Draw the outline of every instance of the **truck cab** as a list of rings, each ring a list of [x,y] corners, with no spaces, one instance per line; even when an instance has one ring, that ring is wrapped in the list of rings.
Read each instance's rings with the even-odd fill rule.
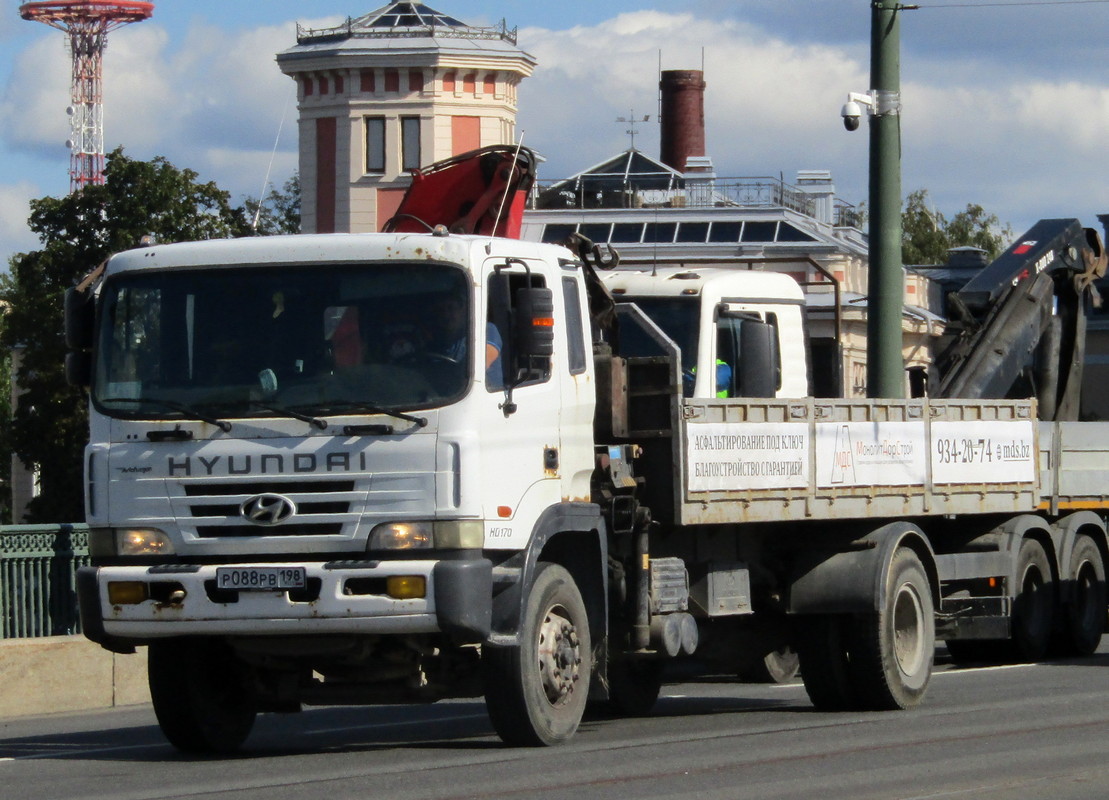
[[[803,324],[804,295],[795,281],[783,274],[708,267],[692,269],[670,266],[649,271],[613,271],[602,274],[606,285],[618,303],[635,303],[681,350],[683,396],[698,398],[756,397],[802,397],[808,394],[807,354]],[[621,354],[629,356],[645,355],[650,345],[630,325],[620,342]]]

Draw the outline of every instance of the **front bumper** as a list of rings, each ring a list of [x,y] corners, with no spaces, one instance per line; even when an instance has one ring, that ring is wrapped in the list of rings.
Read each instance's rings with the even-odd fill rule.
[[[448,633],[458,642],[483,642],[491,628],[492,566],[487,559],[442,561],[386,561],[262,564],[243,563],[219,566],[295,566],[307,568],[308,592],[215,590],[216,565],[83,567],[78,572],[77,580],[83,630],[88,638],[110,649],[167,637],[197,635],[270,635]],[[140,582],[148,584],[150,598],[137,603],[111,604],[107,588],[111,582]],[[425,580],[426,590],[422,598],[400,599],[389,596],[384,588],[389,577],[413,576]]]

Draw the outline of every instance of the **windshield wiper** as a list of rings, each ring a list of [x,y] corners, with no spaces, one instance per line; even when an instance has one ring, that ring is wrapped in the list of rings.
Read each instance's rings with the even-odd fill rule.
[[[339,400],[325,401],[303,406],[301,408],[311,408],[319,412],[330,412],[340,410],[350,412],[356,412],[385,415],[413,423],[422,428],[428,424],[427,418],[412,415],[367,403],[359,401]]]
[[[318,429],[323,430],[327,428],[328,423],[320,418],[286,407],[257,400],[247,400],[243,403],[249,406],[263,409],[301,421],[306,422],[310,424]]]
[[[192,406],[174,401],[160,398],[146,397],[130,398],[124,397],[101,398],[100,403],[119,403],[152,404],[171,410],[180,412],[191,418],[214,425],[224,432],[230,432],[232,424],[200,411]]]

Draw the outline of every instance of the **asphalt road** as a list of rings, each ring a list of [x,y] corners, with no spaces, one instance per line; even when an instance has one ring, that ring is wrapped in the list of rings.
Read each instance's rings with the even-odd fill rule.
[[[1102,799],[1109,796],[1109,644],[1092,658],[1060,663],[966,670],[938,664],[925,705],[911,712],[829,714],[813,711],[800,684],[781,686],[741,685],[709,681],[668,686],[652,717],[629,720],[590,715],[571,744],[551,749],[508,749],[495,739],[481,702],[451,702],[432,706],[314,709],[295,716],[261,716],[241,756],[226,760],[183,757],[164,742],[149,708],[0,721],[0,796],[3,800],[179,798],[253,800],[342,800],[346,798],[525,798],[529,800],[601,798],[821,798],[847,798]]]

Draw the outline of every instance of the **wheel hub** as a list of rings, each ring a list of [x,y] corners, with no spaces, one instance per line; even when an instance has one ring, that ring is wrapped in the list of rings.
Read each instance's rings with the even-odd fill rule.
[[[566,702],[573,693],[575,683],[580,679],[579,666],[582,663],[579,638],[573,625],[563,613],[561,608],[552,608],[545,616],[539,631],[538,654],[540,672],[543,688],[549,702],[553,705],[559,705]]]
[[[903,674],[912,676],[917,673],[925,656],[923,640],[924,615],[922,603],[912,586],[907,584],[900,587],[895,600],[893,612],[894,653],[899,667]]]

